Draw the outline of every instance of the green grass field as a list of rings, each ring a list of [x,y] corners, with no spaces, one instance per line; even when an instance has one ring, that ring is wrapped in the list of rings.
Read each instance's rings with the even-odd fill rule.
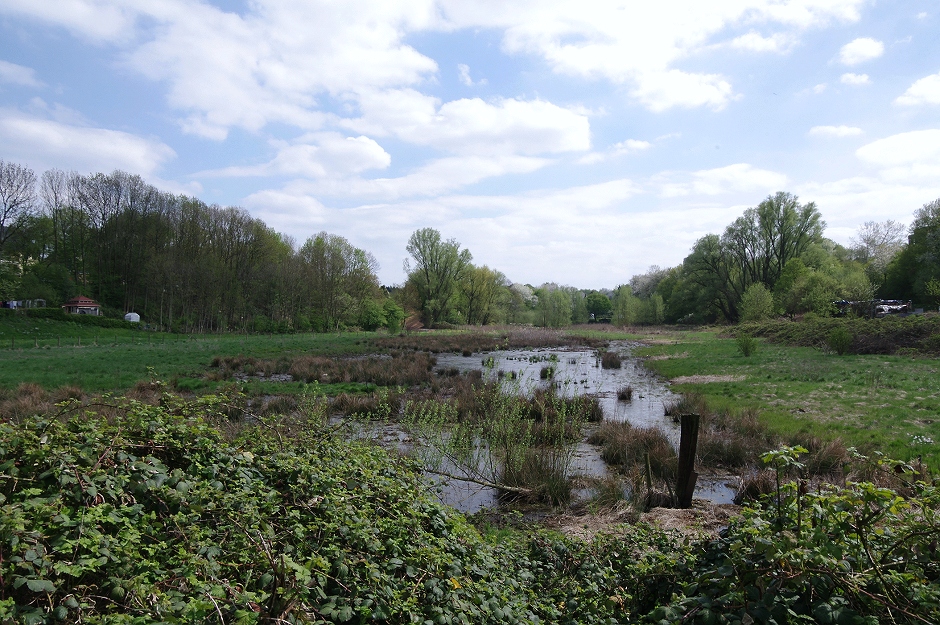
[[[749,357],[741,356],[734,339],[720,338],[717,332],[678,333],[650,337],[655,343],[640,350],[650,368],[673,381],[676,391],[702,394],[713,409],[755,407],[768,425],[783,436],[802,431],[828,438],[840,437],[846,444],[883,452],[889,456],[904,459],[920,457],[931,466],[937,466],[940,459],[940,361],[933,358],[913,358],[908,356],[860,355],[840,356],[814,348],[782,346],[761,342],[757,352]]]
[[[940,416],[940,363],[937,359],[874,355],[834,355],[814,348],[781,346],[763,342],[755,355],[742,357],[734,339],[720,338],[717,331],[689,331],[669,330],[641,333],[586,331],[582,328],[574,331],[602,339],[641,339],[649,344],[637,353],[648,358],[647,366],[674,382],[675,391],[702,394],[712,409],[756,407],[763,421],[784,437],[803,431],[825,438],[839,437],[847,444],[904,459],[920,457],[934,467],[940,462]],[[0,388],[12,389],[23,382],[36,383],[49,391],[66,386],[80,387],[85,393],[122,392],[151,377],[176,382],[180,391],[213,392],[220,384],[204,376],[216,356],[246,355],[265,360],[308,353],[328,356],[363,354],[378,351],[371,340],[382,334],[369,333],[268,335],[173,335],[129,329],[96,328],[68,322],[18,317],[0,321]],[[253,381],[242,383],[248,395],[302,392],[302,384]],[[368,387],[320,389],[330,395],[339,392],[368,392]]]
[[[121,391],[131,388],[138,381],[150,379],[150,367],[159,379],[168,380],[180,377],[201,377],[215,356],[249,355],[260,358],[276,358],[281,356],[311,352],[323,355],[355,354],[373,350],[368,340],[373,333],[267,335],[176,335],[137,330],[102,328],[52,320],[19,317],[0,320],[0,387],[13,388],[22,383],[36,383],[48,390],[74,385],[89,393]]]

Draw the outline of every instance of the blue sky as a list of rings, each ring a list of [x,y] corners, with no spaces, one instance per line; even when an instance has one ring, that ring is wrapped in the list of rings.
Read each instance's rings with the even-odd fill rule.
[[[402,283],[406,241],[415,228],[432,227],[471,250],[475,263],[500,269],[513,281],[537,284],[550,281],[586,288],[614,287],[650,267],[678,265],[697,239],[724,226],[772,192],[784,190],[816,203],[828,226],[826,235],[845,245],[864,221],[910,221],[914,210],[940,196],[940,2],[923,0],[698,0],[575,2],[568,0],[248,0],[236,3],[168,0],[0,0],[0,158],[34,168],[138,173],[160,188],[226,206],[241,206],[299,243],[323,229],[375,254],[383,284]]]

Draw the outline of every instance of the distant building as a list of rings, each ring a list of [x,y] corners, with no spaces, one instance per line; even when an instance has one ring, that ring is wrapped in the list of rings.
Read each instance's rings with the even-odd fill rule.
[[[78,314],[85,315],[100,316],[100,305],[94,301],[84,296],[78,296],[65,303],[62,307],[67,314]]]
[[[129,312],[124,315],[124,320],[129,322],[136,323],[140,323],[140,314],[133,312]]]

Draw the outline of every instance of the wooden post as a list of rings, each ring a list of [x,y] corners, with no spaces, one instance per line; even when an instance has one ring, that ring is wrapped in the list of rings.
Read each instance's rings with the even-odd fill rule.
[[[681,414],[680,419],[680,442],[678,464],[678,471],[676,491],[677,508],[690,508],[698,474],[694,470],[694,460],[696,454],[700,415],[696,414]]]

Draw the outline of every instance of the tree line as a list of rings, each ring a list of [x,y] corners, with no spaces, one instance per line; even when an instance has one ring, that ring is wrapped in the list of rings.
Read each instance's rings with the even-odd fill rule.
[[[87,175],[50,169],[38,177],[29,168],[0,160],[0,300],[43,300],[54,307],[80,293],[97,300],[112,317],[135,310],[150,324],[177,331],[327,331],[352,326],[376,328],[390,320],[400,324],[404,313],[387,299],[376,278],[377,263],[373,256],[340,236],[322,232],[300,244],[275,231],[240,208],[209,205],[196,198],[164,193],[139,177],[120,171]]]
[[[399,329],[408,310],[427,327],[513,323],[557,327],[603,320],[619,325],[674,323],[732,322],[782,315],[836,315],[839,300],[908,299],[926,308],[940,305],[940,199],[922,206],[909,229],[893,221],[864,223],[848,248],[824,237],[825,224],[815,204],[783,191],[770,196],[729,224],[721,235],[709,234],[699,239],[680,265],[666,269],[655,266],[613,289],[589,290],[547,282],[539,286],[514,283],[498,269],[474,265],[471,252],[431,227],[416,230],[407,241],[406,282],[386,289],[378,285],[376,259],[341,236],[322,232],[300,244],[268,227],[241,208],[208,205],[199,199],[160,191],[138,176],[119,171],[86,175],[50,169],[41,176],[16,163],[0,162],[0,300],[42,299],[55,306],[80,293],[98,300],[112,316],[135,310],[150,324],[179,331],[329,331],[352,327]]]

